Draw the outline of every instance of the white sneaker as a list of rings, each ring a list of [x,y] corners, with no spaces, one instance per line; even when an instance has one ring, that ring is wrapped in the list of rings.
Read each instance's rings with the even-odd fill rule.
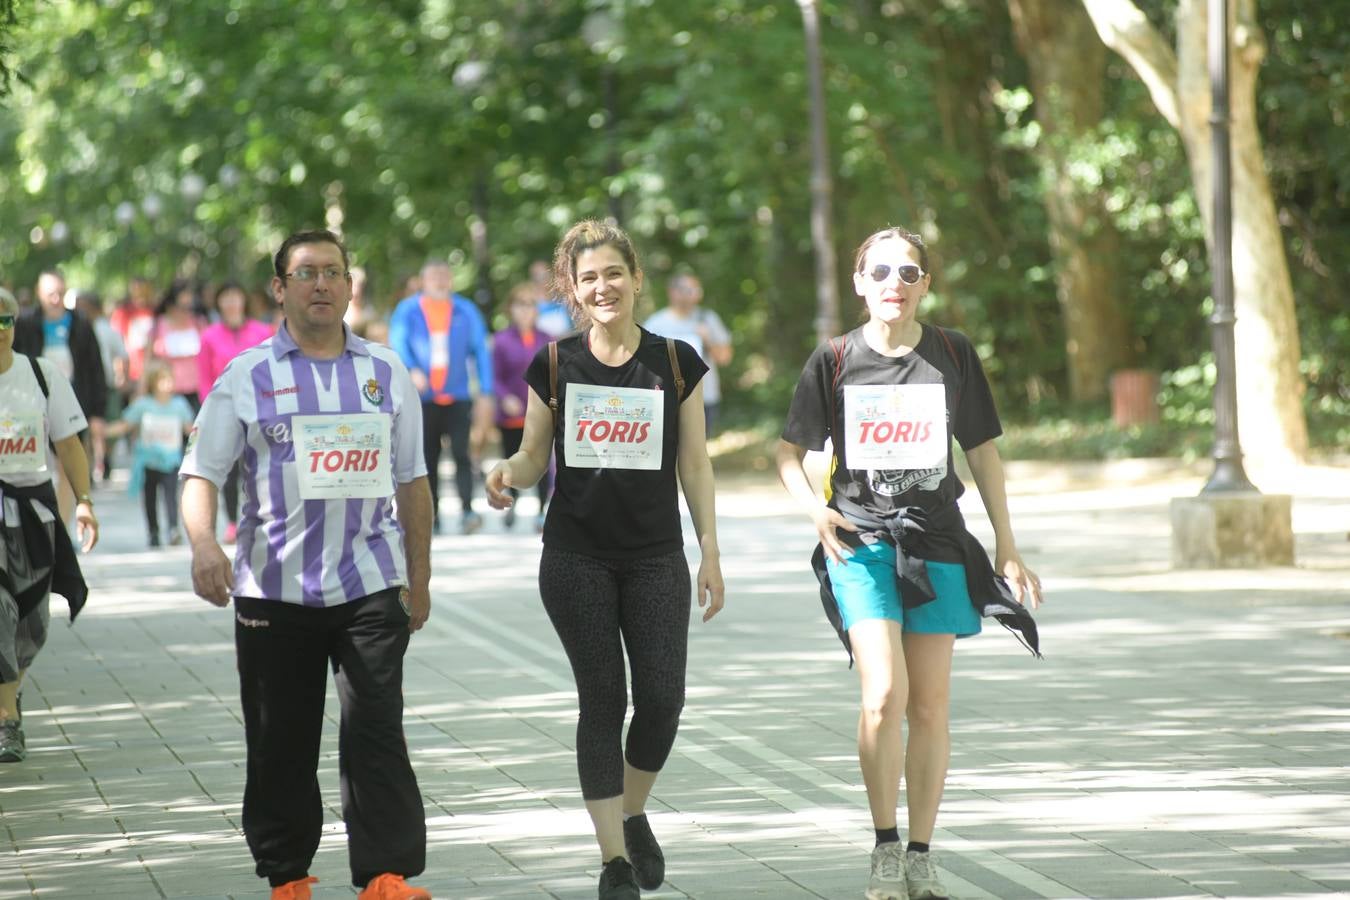
[[[899,842],[888,842],[878,845],[873,849],[871,857],[871,873],[868,887],[865,894],[865,900],[907,900],[905,873],[904,845]]]
[[[929,852],[909,851],[904,854],[905,879],[908,890],[908,900],[945,900],[950,896],[939,879],[937,870]]]

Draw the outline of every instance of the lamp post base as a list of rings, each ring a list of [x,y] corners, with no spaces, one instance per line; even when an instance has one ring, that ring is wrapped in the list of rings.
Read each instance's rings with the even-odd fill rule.
[[[1287,495],[1246,492],[1222,492],[1172,499],[1170,505],[1172,532],[1172,563],[1176,569],[1256,568],[1275,566],[1293,566],[1294,548],[1291,519],[1291,497]]]

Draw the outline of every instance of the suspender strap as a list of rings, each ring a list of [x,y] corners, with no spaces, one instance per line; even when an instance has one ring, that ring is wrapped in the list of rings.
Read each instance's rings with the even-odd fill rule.
[[[49,390],[48,385],[39,365],[33,356],[26,356],[31,367],[36,380],[45,398],[49,396]]]
[[[677,403],[682,402],[685,394],[685,384],[679,364],[674,340],[670,338],[666,338],[666,344],[674,378],[677,394]]]
[[[952,343],[945,330],[939,326],[934,326],[941,337],[957,370],[958,376],[960,380],[956,388],[956,404],[959,408],[964,374],[961,368],[960,360],[955,351]]]
[[[830,396],[829,394],[830,414],[829,428],[834,430],[836,402],[835,398],[842,375],[843,359],[848,335],[842,335],[837,345],[833,339],[829,340],[830,347],[834,352],[836,364],[832,378]]]
[[[552,341],[548,344],[549,360],[549,393],[548,404],[555,421],[558,413],[558,364],[557,341]]]

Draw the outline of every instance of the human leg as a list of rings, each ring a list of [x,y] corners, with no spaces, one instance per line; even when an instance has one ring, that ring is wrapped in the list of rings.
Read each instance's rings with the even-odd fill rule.
[[[904,659],[910,684],[906,718],[910,727],[905,756],[905,776],[908,822],[908,840],[928,844],[931,840],[948,769],[950,754],[949,718],[951,666],[955,636],[950,634],[924,634],[911,632],[903,635]]]
[[[142,493],[143,509],[147,527],[149,546],[156,547],[160,545],[160,536],[157,495],[160,484],[149,469],[142,469]]]
[[[664,556],[628,562],[620,586],[620,617],[632,676],[633,712],[627,736],[623,804],[625,846],[642,889],[657,890],[664,880],[665,857],[645,815],[645,804],[673,746],[685,697],[688,628],[691,605],[691,582],[687,562],[681,550]]]
[[[620,584],[620,622],[632,676],[633,694],[633,713],[627,737],[625,757],[629,772],[650,773],[650,778],[639,775],[632,786],[624,780],[624,812],[631,815],[642,813],[655,774],[664,766],[674,742],[685,697],[688,625],[692,600],[688,564],[681,550],[661,557],[630,561]]]
[[[429,401],[422,404],[423,420],[423,442],[428,481],[432,494],[433,520],[438,531],[440,520],[439,514],[440,462],[443,439],[446,427],[446,410],[449,408]]]
[[[361,888],[381,874],[390,873],[408,878],[420,874],[425,866],[426,835],[425,816],[421,795],[409,758],[403,727],[403,662],[410,636],[409,618],[398,601],[398,589],[390,589],[346,605],[343,626],[335,632],[333,650],[337,691],[342,705],[339,744],[339,773],[353,884]]]
[[[464,400],[453,404],[446,408],[447,422],[447,432],[455,468],[455,483],[466,525],[473,514],[473,497],[474,479],[473,464],[471,456],[471,440],[473,405],[472,401]]]
[[[235,598],[235,633],[247,751],[246,782],[243,805],[243,828],[260,877],[267,878],[274,887],[305,877],[320,840],[323,813],[317,773],[328,665],[328,625],[333,611],[251,598]]]
[[[620,634],[618,584],[611,567],[604,561],[578,554],[545,547],[540,561],[540,588],[542,601],[568,657],[578,690],[577,763],[583,796],[596,829],[603,862],[625,855],[622,825],[623,766],[622,733],[627,704],[627,690]]]

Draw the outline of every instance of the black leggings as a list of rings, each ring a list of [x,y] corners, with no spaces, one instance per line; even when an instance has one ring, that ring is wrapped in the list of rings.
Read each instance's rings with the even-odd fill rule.
[[[519,450],[522,442],[524,429],[500,427],[502,450],[503,458],[509,458]],[[547,502],[551,488],[551,465],[544,470],[537,484],[537,493],[542,511]],[[519,490],[511,487],[510,493],[513,498],[518,498],[520,494]]]
[[[178,528],[178,472],[165,472],[146,467],[143,472],[143,494],[144,512],[150,538],[157,541],[160,534],[156,497],[161,495],[169,532],[176,532]]]
[[[684,701],[688,626],[692,601],[689,568],[682,551],[640,559],[601,559],[545,546],[540,562],[540,588],[542,600],[571,664],[578,691],[577,761],[583,797],[590,802],[623,794],[623,759],[637,769],[655,773],[663,767],[673,746]],[[633,710],[625,750],[621,750],[623,726],[628,704],[624,657],[625,647],[632,670]]]

